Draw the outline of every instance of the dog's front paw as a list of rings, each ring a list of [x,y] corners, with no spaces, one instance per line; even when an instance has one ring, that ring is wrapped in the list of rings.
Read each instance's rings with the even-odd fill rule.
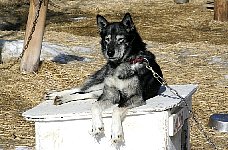
[[[95,137],[99,136],[104,134],[104,127],[102,126],[100,127],[92,127],[92,129],[91,134]]]
[[[53,102],[54,105],[59,105],[63,104],[62,96],[56,96]]]
[[[94,117],[93,115],[92,124],[93,122],[92,126],[91,135],[99,142],[101,138],[105,136],[104,131],[104,124],[102,120],[102,118],[98,117]]]
[[[120,127],[115,130],[112,129],[111,136],[112,145],[113,144],[117,144],[124,143],[124,136],[123,131],[121,127]]]
[[[91,131],[91,135],[95,138],[95,140],[99,143],[104,136],[105,136],[104,131],[104,127],[102,126],[100,127],[93,127]]]
[[[44,96],[44,100],[53,100],[57,97],[55,96],[58,96],[58,92],[54,90],[46,92],[45,92]]]
[[[96,137],[100,135],[104,134],[104,124],[102,120],[102,118],[98,117],[99,118],[94,117],[92,121],[93,121],[92,130],[91,132],[94,137]]]
[[[53,101],[54,106],[55,105],[59,105],[63,104],[63,97],[61,96],[61,92],[58,92],[53,90],[53,91],[46,92],[44,96],[44,100],[49,100]]]
[[[71,94],[63,94],[60,96],[56,96],[54,100],[54,105],[59,105],[69,102],[76,100],[77,100],[77,94],[69,95]]]
[[[123,143],[124,142],[124,138],[123,134],[121,134],[114,136],[115,135],[111,135],[111,138],[112,144],[116,144]]]

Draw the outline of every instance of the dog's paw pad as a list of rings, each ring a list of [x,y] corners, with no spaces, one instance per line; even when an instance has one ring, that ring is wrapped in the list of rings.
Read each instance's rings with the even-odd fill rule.
[[[98,130],[102,132],[104,131],[104,127],[99,127]]]

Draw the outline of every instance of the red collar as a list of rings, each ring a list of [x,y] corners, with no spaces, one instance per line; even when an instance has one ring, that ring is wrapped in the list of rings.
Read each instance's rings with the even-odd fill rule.
[[[129,60],[130,64],[134,64],[143,62],[144,60],[144,58],[142,57],[135,57],[137,58],[133,58]]]

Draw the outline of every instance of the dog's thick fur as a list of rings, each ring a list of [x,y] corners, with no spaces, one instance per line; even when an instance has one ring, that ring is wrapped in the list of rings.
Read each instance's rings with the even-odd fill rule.
[[[134,107],[144,104],[146,100],[157,95],[161,85],[153,76],[152,72],[146,68],[147,63],[162,77],[161,69],[155,60],[155,56],[150,52],[146,50],[146,45],[142,40],[135,27],[130,14],[127,12],[121,22],[117,22],[109,23],[103,16],[97,15],[97,23],[101,38],[101,44],[102,52],[107,61],[105,65],[91,76],[80,89],[74,89],[58,92],[51,93],[46,96],[46,99],[54,99],[56,105],[80,99],[97,99],[97,101],[92,108],[92,134],[96,136],[102,134],[104,129],[102,118],[102,111],[107,108],[116,105],[113,111],[112,134],[112,142],[117,143],[123,141],[123,137],[122,122],[128,109]]]

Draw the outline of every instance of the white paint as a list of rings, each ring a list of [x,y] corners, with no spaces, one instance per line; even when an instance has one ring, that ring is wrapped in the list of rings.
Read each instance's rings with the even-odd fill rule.
[[[28,120],[35,121],[36,139],[36,150],[72,150],[76,149],[95,150],[112,150],[117,149],[111,145],[111,139],[112,109],[109,109],[103,113],[104,131],[105,135],[98,143],[90,133],[92,128],[91,115],[91,110],[92,103],[96,100],[88,100],[84,101],[80,101],[68,103],[58,106],[54,106],[51,101],[46,101],[22,114]],[[120,147],[116,147],[122,150],[138,150],[143,148],[143,150],[181,150],[181,144],[186,143],[188,149],[190,149],[189,144],[189,124],[187,118],[190,116],[184,107],[179,112],[177,108],[184,106],[169,90],[165,90],[160,95],[148,100],[146,105],[131,109],[128,111],[127,116],[123,122],[123,128],[125,143]],[[169,135],[169,122],[170,116],[180,113],[182,114],[186,117],[181,129],[180,126],[171,138]],[[197,85],[177,85],[175,86],[171,86],[179,92],[179,94],[186,98],[189,104],[191,104],[191,96],[196,91]],[[188,139],[183,139],[182,134],[186,135]]]
[[[184,110],[183,108],[177,112],[176,113],[171,115],[169,118],[169,136],[174,136],[177,132],[181,130],[181,129],[184,124],[184,120],[188,118],[184,118]]]
[[[36,128],[36,150],[68,150],[79,149],[91,150],[89,149],[98,150],[112,150],[116,149],[111,145],[111,118],[104,118],[105,130],[105,137],[101,139],[100,144],[90,135],[91,125],[91,120],[89,119],[73,121],[71,120],[67,121],[49,122],[36,122],[35,126]],[[168,141],[167,132],[160,132],[167,129],[167,124],[168,112],[160,112],[144,115],[134,116],[130,116],[125,119],[123,123],[123,127],[125,139],[125,146],[121,147],[121,149],[130,150],[138,150],[142,148],[142,145],[144,150],[149,150],[152,146],[154,150],[165,150]],[[144,121],[147,120],[147,123]]]

